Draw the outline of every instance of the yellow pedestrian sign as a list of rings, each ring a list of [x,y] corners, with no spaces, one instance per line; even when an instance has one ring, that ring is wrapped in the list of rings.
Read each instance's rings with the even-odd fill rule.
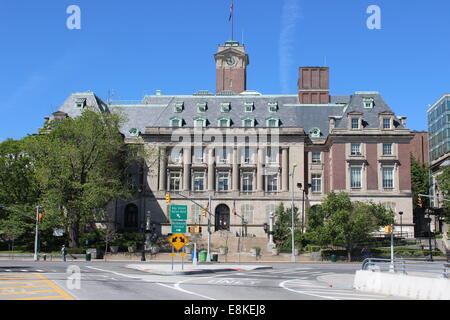
[[[169,238],[169,243],[178,251],[182,249],[189,241],[184,234],[175,234],[170,237]]]

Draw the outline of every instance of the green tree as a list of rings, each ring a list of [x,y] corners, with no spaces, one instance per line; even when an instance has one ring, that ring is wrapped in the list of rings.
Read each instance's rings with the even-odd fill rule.
[[[126,149],[123,137],[119,131],[124,119],[116,114],[96,112],[90,108],[86,108],[78,118],[68,118],[62,121],[48,123],[47,127],[52,129],[46,133],[31,137],[27,141],[27,151],[32,156],[39,188],[41,191],[40,204],[44,206],[46,211],[45,223],[54,227],[63,226],[68,229],[70,241],[69,246],[73,248],[78,248],[80,231],[84,224],[89,224],[102,219],[99,209],[105,207],[107,203],[116,198],[125,199],[131,197],[130,185],[126,181]]]
[[[450,199],[450,166],[446,166],[442,171],[437,177],[437,181],[439,186],[439,190],[441,191],[440,198]],[[444,218],[445,218],[447,223],[450,223],[450,201],[442,201],[443,212]]]
[[[413,197],[413,205],[414,209],[418,208],[417,203],[418,194],[429,194],[429,169],[424,165],[418,161],[413,157],[411,157],[411,181]],[[429,205],[429,198],[422,198],[423,203],[424,207]]]
[[[284,203],[280,203],[275,211],[274,219],[276,226],[274,234],[274,241],[279,248],[284,249],[291,249],[292,237],[291,227],[292,227],[292,207],[284,207]],[[299,221],[298,208],[294,206],[294,239],[298,245],[301,245],[301,230],[297,228],[299,225]]]
[[[348,260],[351,261],[351,252],[358,244],[366,242],[370,239],[372,233],[376,231],[381,227],[393,222],[393,212],[387,209],[381,204],[376,204],[372,202],[352,202],[348,194],[344,192],[339,193],[331,192],[327,196],[322,203],[308,212],[308,240],[322,246],[330,245],[335,246],[342,246],[346,248]]]

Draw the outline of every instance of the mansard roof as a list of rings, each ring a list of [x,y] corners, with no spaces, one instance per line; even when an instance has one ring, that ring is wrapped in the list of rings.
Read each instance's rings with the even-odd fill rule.
[[[102,112],[120,112],[128,119],[123,126],[122,132],[126,137],[130,137],[130,131],[137,129],[143,133],[147,127],[170,127],[172,117],[183,119],[184,127],[194,127],[194,119],[199,116],[208,120],[208,127],[218,127],[218,119],[225,116],[231,120],[231,127],[242,127],[242,120],[247,117],[255,118],[255,127],[266,127],[268,118],[277,117],[280,128],[303,128],[307,135],[313,129],[318,128],[321,133],[321,138],[326,138],[329,134],[329,117],[336,117],[335,128],[347,128],[347,114],[354,112],[359,112],[369,128],[379,128],[379,113],[392,111],[377,92],[358,92],[352,95],[344,95],[330,96],[330,104],[299,104],[297,95],[264,95],[252,90],[236,95],[215,95],[205,91],[201,91],[193,95],[147,95],[141,101],[130,103],[105,103],[91,92],[75,93],[68,97],[59,110],[68,114],[69,117],[75,117],[81,114],[82,110],[75,105],[78,98],[86,98],[86,106],[92,106]],[[374,101],[374,108],[364,108],[363,98],[371,97]],[[221,106],[228,103],[231,107],[227,112],[223,112]],[[253,103],[253,109],[250,113],[245,111],[245,106]],[[207,110],[199,112],[198,105],[207,105]],[[268,107],[275,103],[279,106],[275,112]],[[176,112],[177,108],[182,103],[183,107],[181,112]],[[402,126],[398,120],[396,126]]]

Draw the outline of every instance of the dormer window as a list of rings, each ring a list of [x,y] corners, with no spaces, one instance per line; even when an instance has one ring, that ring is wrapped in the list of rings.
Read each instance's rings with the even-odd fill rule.
[[[184,103],[182,102],[177,102],[176,104],[175,102],[174,111],[176,113],[181,113],[183,111],[184,107]]]
[[[207,108],[207,104],[206,102],[204,103],[198,103],[197,106],[197,112],[206,112]]]
[[[321,134],[321,132],[319,128],[314,128],[310,130],[310,134],[311,138],[320,138]]]
[[[178,117],[174,117],[170,119],[170,126],[173,127],[182,127],[183,121],[183,119]]]
[[[255,125],[255,119],[253,118],[246,118],[242,120],[242,126],[245,127],[254,127]]]
[[[86,105],[86,98],[77,98],[75,102],[76,106],[76,107],[81,109],[85,107]]]
[[[391,121],[392,123],[391,118],[383,118],[383,129],[390,129],[392,128]]]
[[[374,107],[374,99],[372,98],[364,98],[363,101],[364,108],[371,109]]]
[[[206,127],[206,122],[208,121],[204,118],[200,117],[196,117],[195,119],[194,117],[194,127]]]
[[[278,108],[278,103],[276,102],[272,103],[270,103],[268,104],[269,112],[277,112]]]
[[[226,113],[230,112],[231,108],[230,103],[221,103],[221,112]]]
[[[246,102],[244,105],[245,109],[245,112],[253,112],[254,108],[254,103],[252,102]]]
[[[218,119],[218,127],[230,127],[231,119],[227,117],[222,117]]]
[[[271,117],[266,120],[266,123],[267,127],[279,127],[280,120],[278,119],[280,118]]]
[[[129,130],[130,136],[133,137],[138,137],[140,135],[140,131],[136,128],[133,128]]]

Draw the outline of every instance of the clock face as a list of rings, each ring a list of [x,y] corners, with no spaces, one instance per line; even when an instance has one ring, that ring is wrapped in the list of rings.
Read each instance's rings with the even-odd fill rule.
[[[235,59],[232,57],[227,57],[226,60],[227,64],[230,66],[234,65],[235,63]]]

